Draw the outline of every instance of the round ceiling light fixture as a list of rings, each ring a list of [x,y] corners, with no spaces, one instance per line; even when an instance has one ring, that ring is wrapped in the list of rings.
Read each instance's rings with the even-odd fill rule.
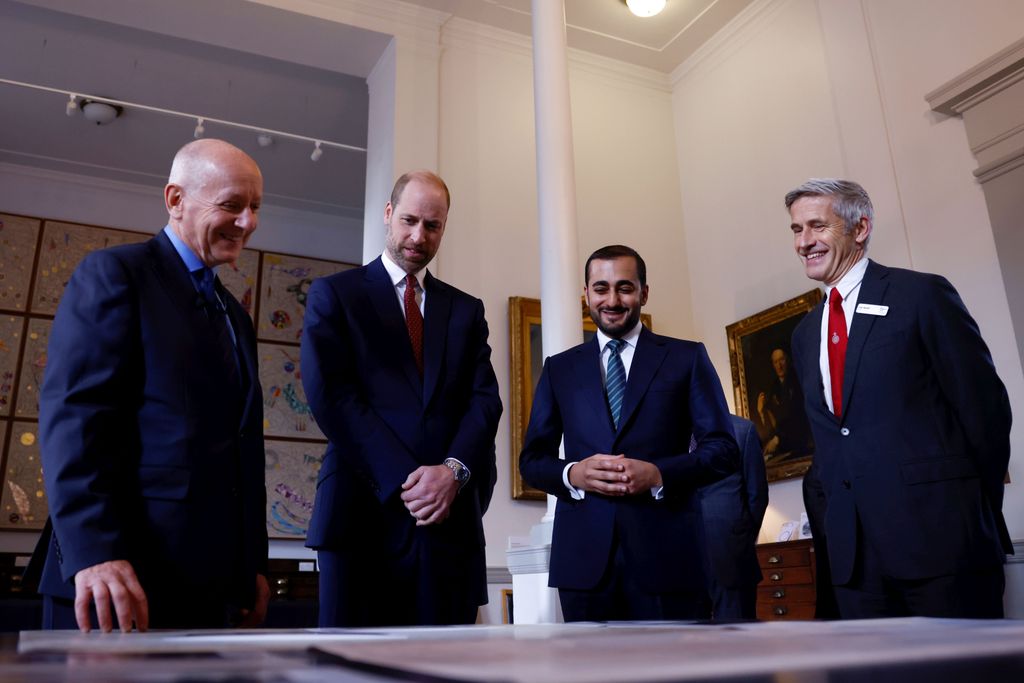
[[[666,0],[625,0],[626,5],[633,14],[639,17],[645,18],[654,16],[660,13],[664,8],[666,4]]]
[[[122,108],[108,103],[86,99],[82,103],[81,108],[84,118],[98,125],[105,125],[110,123],[118,117],[122,112]]]

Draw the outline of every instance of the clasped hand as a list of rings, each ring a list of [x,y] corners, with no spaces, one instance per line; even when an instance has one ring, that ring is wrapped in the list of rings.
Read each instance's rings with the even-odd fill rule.
[[[400,497],[410,514],[417,520],[416,525],[423,526],[443,522],[450,515],[450,508],[460,487],[451,469],[444,465],[422,466],[411,473],[402,485],[403,492]]]
[[[621,496],[641,493],[663,485],[660,471],[656,465],[646,461],[628,458],[623,454],[614,455],[602,454],[595,454],[574,464],[569,471],[569,481],[575,488],[611,496]]]

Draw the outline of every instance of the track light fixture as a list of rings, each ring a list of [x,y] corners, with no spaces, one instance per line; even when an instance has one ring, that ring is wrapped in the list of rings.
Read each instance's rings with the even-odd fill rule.
[[[267,147],[275,144],[277,140],[288,140],[316,144],[310,159],[315,161],[322,157],[323,149],[327,147],[365,154],[366,148],[325,140],[319,140],[303,135],[236,122],[197,115],[197,114],[161,108],[135,102],[129,102],[106,97],[74,92],[42,85],[0,78],[0,85],[14,86],[66,96],[65,112],[68,117],[75,116],[80,109],[86,119],[100,125],[108,123],[129,109],[156,114],[195,120],[194,137],[199,138],[205,134],[205,122],[209,121],[225,127],[243,130],[256,134],[259,147]]]

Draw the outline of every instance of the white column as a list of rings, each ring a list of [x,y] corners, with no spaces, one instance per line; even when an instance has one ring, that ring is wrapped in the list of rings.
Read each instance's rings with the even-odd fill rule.
[[[581,276],[579,272],[576,215],[576,194],[564,7],[562,0],[532,0],[532,11],[535,120],[537,164],[539,241],[541,273],[541,296],[543,316],[542,345],[545,358],[583,342],[579,301]],[[554,515],[555,499],[549,495],[547,513],[544,520],[548,525],[548,539]]]
[[[534,87],[542,309],[543,314],[542,343],[545,358],[583,342],[580,298],[582,280],[578,256],[574,162],[564,7],[562,0],[532,0]],[[514,593],[514,619],[516,623],[550,623],[559,620],[557,592],[547,587],[549,549],[555,509],[555,497],[548,496],[547,512],[541,522],[531,530],[529,547],[510,548],[508,555]]]

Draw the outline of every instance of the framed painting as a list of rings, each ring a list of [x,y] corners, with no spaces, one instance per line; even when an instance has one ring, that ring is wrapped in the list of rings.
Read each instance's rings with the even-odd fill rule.
[[[305,537],[312,514],[317,478],[327,443],[303,442],[265,439],[267,505],[266,518],[268,534],[272,538],[286,538],[301,539]]]
[[[761,440],[769,482],[802,476],[810,466],[814,447],[804,405],[804,400],[791,360],[791,336],[798,323],[823,297],[821,290],[815,289],[726,326],[736,413],[754,422]]]
[[[511,392],[511,483],[513,500],[545,500],[545,493],[524,483],[519,473],[518,460],[524,442],[532,404],[532,399],[546,357],[542,349],[541,304],[540,300],[524,297],[509,297],[509,310]],[[585,341],[589,341],[598,330],[590,317],[585,301],[581,301],[581,321]],[[641,320],[648,329],[652,329],[652,320],[650,314],[641,314]]]

